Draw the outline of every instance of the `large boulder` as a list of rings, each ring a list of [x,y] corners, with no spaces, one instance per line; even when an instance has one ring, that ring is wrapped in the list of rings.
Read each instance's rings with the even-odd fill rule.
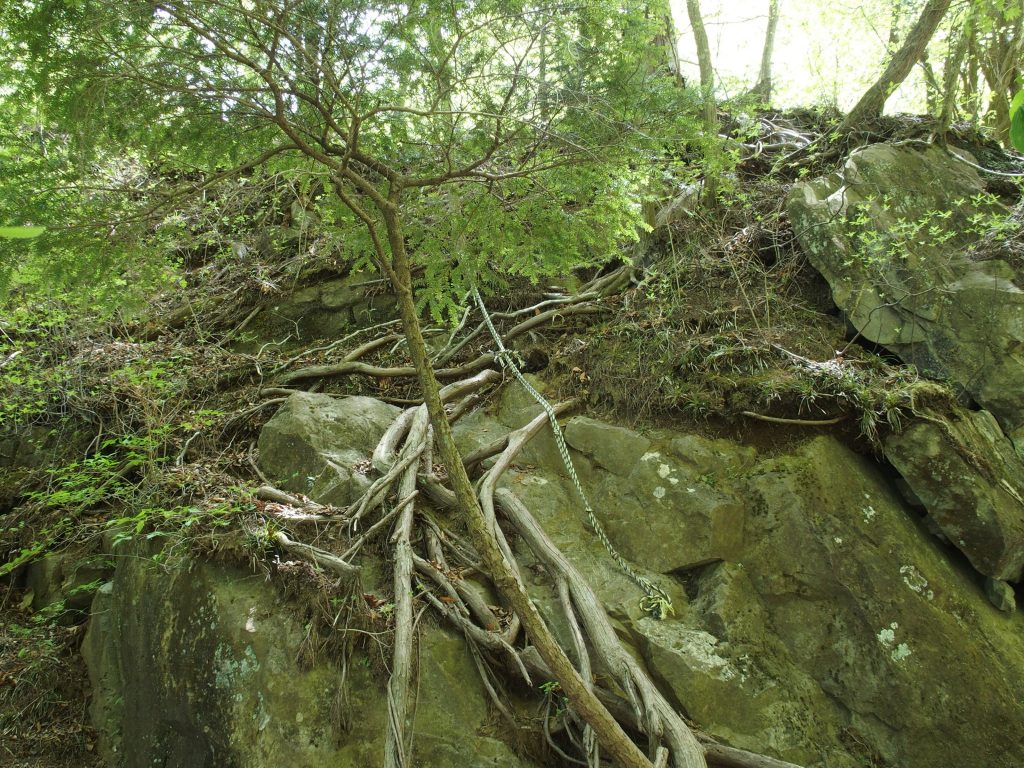
[[[1014,766],[1024,764],[1024,738],[1014,724],[1024,715],[1024,620],[1019,613],[1008,617],[989,605],[978,582],[944,555],[938,542],[908,510],[876,465],[829,438],[817,438],[794,452],[765,460],[746,480],[750,503],[742,565],[768,616],[765,633],[775,635],[825,694],[842,722],[846,743],[861,746],[861,766],[879,762],[909,768],[942,765]],[[726,610],[720,625],[732,632],[731,610]]]
[[[185,561],[170,569],[139,552],[120,559],[115,578],[100,590],[82,649],[93,685],[92,714],[100,736],[99,748],[110,768],[271,768],[356,768],[382,764],[387,718],[385,679],[373,672],[367,658],[358,654],[343,668],[323,657],[310,668],[296,661],[307,634],[301,615],[259,573],[207,562]],[[462,638],[428,626],[418,646],[417,705],[413,757],[415,764],[449,768],[465,766],[468,744],[480,764],[499,768],[523,768],[531,764],[517,757],[505,743],[489,735],[488,697]]]
[[[725,742],[814,768],[855,768],[873,763],[913,768],[947,764],[1024,765],[1024,741],[1014,726],[1024,715],[1024,613],[996,610],[973,572],[950,560],[945,547],[905,503],[876,464],[824,436],[766,457],[734,442],[667,430],[642,433],[592,419],[575,418],[566,430],[574,465],[610,541],[638,573],[660,585],[673,599],[675,614],[659,622],[641,610],[642,592],[608,552],[586,515],[547,427],[501,481],[528,506],[551,538],[591,583],[622,639],[680,710]],[[108,750],[130,768],[162,756],[168,766],[358,765],[378,763],[386,710],[380,682],[357,664],[348,668],[355,715],[350,733],[332,731],[322,703],[337,692],[340,676],[329,663],[301,671],[292,662],[304,628],[263,579],[222,565],[200,564],[170,571],[138,558],[122,558],[114,582],[101,590],[85,646],[97,690],[93,708]],[[416,750],[422,764],[443,767],[465,761],[465,744],[473,742],[486,765],[519,765],[502,741],[486,737],[486,699],[461,639],[429,628],[422,639]],[[299,395],[260,443],[285,474],[314,478],[328,452],[355,445],[353,456],[367,456],[394,413],[368,402]],[[514,386],[500,398],[493,414],[474,412],[457,423],[457,438],[464,452],[491,441],[538,411]],[[566,646],[572,638],[546,571],[513,539],[530,595]],[[1000,579],[987,584],[1005,610],[1012,605],[1012,589]],[[327,437],[310,438],[322,416]]]
[[[937,417],[916,421],[900,433],[889,436],[885,441],[884,454],[902,476],[947,540],[963,552],[978,571],[996,580],[1019,580],[1024,569],[1024,463],[1001,431],[993,416],[986,411],[970,412],[960,410],[953,418]]]
[[[953,380],[976,401],[992,412],[1019,449],[1024,451],[1024,281],[1018,264],[999,255],[998,238],[989,240],[984,258],[971,249],[995,225],[1006,222],[1007,209],[984,195],[985,185],[974,168],[938,147],[921,148],[878,144],[853,152],[839,173],[795,187],[786,204],[798,238],[811,263],[828,280],[834,300],[863,338],[884,346],[928,374]]]
[[[370,483],[361,468],[387,429],[400,412],[399,408],[368,397],[338,397],[322,394],[299,392],[289,397],[261,431],[258,442],[260,467],[282,489],[308,494],[321,503],[343,506],[353,502]]]
[[[995,610],[969,571],[950,561],[946,551],[874,463],[825,437],[758,461],[755,451],[734,442],[669,431],[643,433],[586,418],[569,419],[565,432],[577,471],[613,544],[638,572],[662,586],[673,598],[677,615],[657,622],[639,609],[640,590],[618,567],[591,527],[546,429],[531,454],[507,473],[504,483],[526,503],[553,540],[592,584],[623,637],[667,694],[706,731],[735,746],[768,753],[805,766],[850,767],[879,763],[914,768],[943,764],[1017,765],[1024,762],[1024,743],[1009,725],[1024,714],[1024,618]],[[521,552],[532,597],[564,641],[569,638],[544,573],[533,568],[528,553]],[[502,397],[495,410],[508,424],[522,424],[533,408],[514,390]],[[468,447],[475,428],[486,429],[488,443],[501,428],[493,419],[479,415],[460,429]]]
[[[626,429],[599,424],[588,419],[573,419],[566,427],[567,444],[583,455],[576,458],[580,473],[587,484],[586,492],[605,528],[624,556],[657,572],[666,573],[684,570],[715,561],[736,560],[741,552],[745,515],[742,502],[728,487],[717,482],[715,476],[676,454],[675,445],[655,448],[650,440]]]

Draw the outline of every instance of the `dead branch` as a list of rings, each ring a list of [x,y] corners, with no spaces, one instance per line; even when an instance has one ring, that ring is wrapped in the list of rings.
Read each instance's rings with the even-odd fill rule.
[[[274,533],[273,539],[281,548],[290,553],[300,556],[321,566],[332,570],[346,577],[352,577],[358,575],[361,570],[359,566],[352,565],[339,557],[330,553],[310,545],[292,540],[283,532]]]

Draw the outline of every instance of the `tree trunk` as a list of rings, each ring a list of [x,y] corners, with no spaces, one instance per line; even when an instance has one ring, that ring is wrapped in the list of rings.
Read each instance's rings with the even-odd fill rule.
[[[939,121],[940,131],[944,134],[949,128],[955,116],[957,93],[957,86],[967,50],[967,34],[966,29],[961,29],[955,43],[949,53],[943,66],[943,88]]]
[[[707,204],[714,204],[717,196],[717,185],[715,175],[718,171],[717,164],[717,142],[718,128],[717,109],[714,96],[714,73],[709,43],[704,25],[698,0],[687,0],[687,10],[690,23],[693,30],[698,57],[701,86],[701,96],[703,104],[703,120],[707,144],[705,155],[706,172],[705,177],[704,199]]]
[[[1020,62],[1024,52],[1024,14],[1010,15],[1010,5],[991,9],[988,21],[991,28],[983,40],[978,40],[980,67],[990,90],[988,121],[1000,140],[1006,147],[1010,147],[1010,122],[1009,105],[1021,76]]]
[[[574,710],[593,730],[602,748],[621,768],[652,768],[651,763],[628,736],[584,681],[551,633],[510,564],[503,555],[482,511],[456,445],[440,396],[438,383],[431,366],[421,331],[412,288],[412,279],[399,214],[393,209],[383,211],[397,284],[395,288],[410,355],[417,372],[423,395],[433,426],[438,449],[457,501],[457,510],[465,519],[472,543],[479,553],[499,593],[519,616],[526,631],[541,657],[550,668]],[[689,761],[676,764],[678,768],[707,768],[702,757],[699,762]]]
[[[779,9],[778,0],[769,0],[769,10],[767,26],[762,54],[758,79],[749,94],[765,105],[770,103],[773,85],[772,80],[772,58],[776,31],[779,18]]]
[[[928,0],[920,16],[908,35],[903,45],[893,56],[881,76],[868,90],[850,112],[840,127],[840,131],[848,131],[861,126],[864,122],[881,116],[886,101],[895,89],[903,82],[914,66],[921,58],[936,29],[951,5],[951,0]]]
[[[663,49],[665,56],[665,66],[671,74],[677,86],[684,86],[684,81],[678,51],[678,35],[670,5],[664,4],[663,18],[664,24],[663,31],[654,37],[653,46]]]
[[[924,72],[925,77],[926,107],[927,114],[937,117],[939,115],[941,95],[943,91],[926,52],[922,56],[919,62]]]

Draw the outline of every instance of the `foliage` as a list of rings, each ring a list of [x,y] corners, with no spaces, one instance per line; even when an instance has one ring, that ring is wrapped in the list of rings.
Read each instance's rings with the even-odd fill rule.
[[[1005,207],[999,197],[983,191],[968,198],[953,200],[948,208],[926,210],[915,218],[902,215],[901,204],[890,195],[869,196],[849,206],[845,213],[850,241],[849,257],[844,265],[849,266],[856,262],[883,278],[888,270],[895,268],[924,269],[920,274],[923,281],[928,282],[928,269],[942,266],[935,258],[954,249],[969,249],[980,256],[980,250],[995,248],[1009,244],[1019,233],[1019,224],[1013,212]]]
[[[31,239],[40,236],[45,231],[45,227],[14,226],[16,227],[0,227],[0,239]]]
[[[1014,147],[1020,152],[1024,152],[1024,90],[1020,90],[1013,99],[1010,105],[1010,114],[1011,118],[1010,133],[1010,139]]]
[[[128,220],[116,228],[118,245],[168,232],[166,212],[216,179],[265,173],[286,181],[305,210],[331,233],[332,247],[358,266],[378,267],[365,217],[380,225],[379,204],[402,182],[402,215],[415,263],[426,267],[418,287],[421,306],[429,304],[434,315],[451,314],[470,283],[502,284],[503,275],[538,277],[609,259],[623,238],[635,237],[647,164],[671,140],[694,132],[687,95],[665,76],[651,42],[660,30],[660,19],[648,19],[646,3],[597,1],[556,7],[485,0],[469,4],[349,2],[163,2],[156,5],[103,2],[73,5],[45,0],[15,4],[7,22],[22,54],[21,84],[46,105],[46,120],[62,132],[69,156],[99,170],[117,153],[127,159],[121,173],[132,182],[105,186],[112,191],[91,196],[86,220]],[[154,173],[181,180],[176,191],[154,191]]]

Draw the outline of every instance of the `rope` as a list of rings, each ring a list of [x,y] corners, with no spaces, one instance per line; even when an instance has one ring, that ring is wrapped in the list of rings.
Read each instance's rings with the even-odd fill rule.
[[[503,370],[510,371],[522,386],[541,407],[547,415],[560,456],[582,502],[587,516],[599,539],[612,558],[620,568],[646,595],[639,603],[642,609],[658,620],[668,618],[674,612],[671,600],[665,591],[649,580],[637,573],[616,550],[594,512],[575,469],[554,409],[551,405],[522,374],[516,361],[516,354],[506,348],[493,324],[478,290],[474,287],[472,292],[486,326],[496,345],[495,359]]]

